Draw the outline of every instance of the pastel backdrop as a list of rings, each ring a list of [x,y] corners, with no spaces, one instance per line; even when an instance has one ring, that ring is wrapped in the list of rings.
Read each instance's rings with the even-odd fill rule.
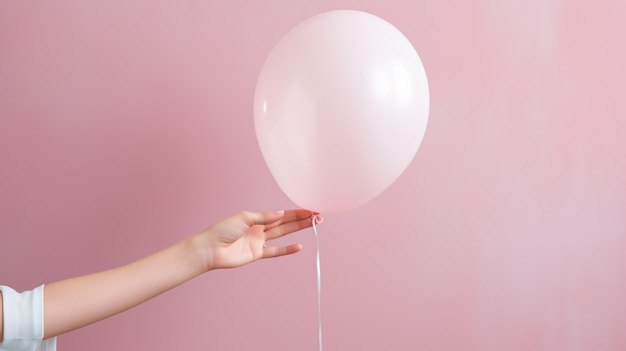
[[[369,12],[387,20],[403,32],[419,52],[429,78],[432,105],[428,128],[419,153],[402,176],[379,197],[349,212],[327,216],[320,230],[322,250],[324,346],[326,350],[617,350],[626,349],[626,98],[625,4],[622,0],[582,1],[569,0],[324,1],[67,1],[2,1],[0,9],[0,282],[22,290],[44,283],[124,264],[197,232],[217,220],[241,209],[276,210],[293,206],[270,175],[255,138],[252,110],[255,83],[264,59],[281,36],[298,23],[323,11],[348,8]],[[210,273],[123,314],[60,337],[59,350],[317,350],[317,320],[314,236],[307,230],[288,239],[305,245],[301,254],[233,270]]]

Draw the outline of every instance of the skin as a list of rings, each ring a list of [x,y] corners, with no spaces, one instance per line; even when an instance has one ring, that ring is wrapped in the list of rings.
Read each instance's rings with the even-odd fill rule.
[[[195,277],[212,270],[239,267],[260,259],[279,257],[299,252],[303,246],[296,244],[281,246],[265,246],[266,242],[312,226],[312,216],[316,216],[318,223],[322,220],[321,215],[300,209],[277,212],[257,212],[243,211],[216,223],[200,233],[185,239],[171,246],[129,264],[108,270],[52,283],[45,286],[44,303],[44,340],[96,322],[132,308],[165,292]],[[0,317],[0,343],[3,339],[3,321]],[[2,316],[2,296],[0,292],[0,316]]]

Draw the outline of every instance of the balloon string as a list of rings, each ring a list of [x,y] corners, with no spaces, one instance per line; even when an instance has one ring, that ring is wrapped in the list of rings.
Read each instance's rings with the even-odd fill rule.
[[[318,335],[319,351],[322,351],[322,327],[321,304],[321,280],[320,257],[320,246],[318,234],[316,226],[317,222],[317,217],[313,215],[312,220],[312,225],[315,235],[317,247],[316,263],[317,271],[317,293],[318,315]]]

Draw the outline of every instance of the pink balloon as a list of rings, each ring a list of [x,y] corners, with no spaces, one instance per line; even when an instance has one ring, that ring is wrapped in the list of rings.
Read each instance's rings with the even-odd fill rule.
[[[254,119],[257,138],[264,158],[273,176],[286,195],[300,207],[325,213],[342,212],[364,204],[382,192],[402,174],[413,158],[421,144],[428,120],[429,96],[427,78],[419,56],[407,38],[391,24],[371,14],[349,10],[321,13],[296,26],[281,39],[268,56],[258,78],[254,101]]]

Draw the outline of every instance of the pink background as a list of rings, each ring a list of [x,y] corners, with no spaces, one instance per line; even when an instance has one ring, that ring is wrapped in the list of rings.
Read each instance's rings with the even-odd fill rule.
[[[350,7],[383,17],[404,32],[420,53],[430,80],[432,100],[429,126],[420,152],[400,179],[378,198],[350,212],[327,216],[320,230],[322,246],[324,346],[326,350],[618,350],[626,349],[626,85],[625,1],[490,0],[404,1],[89,1],[77,0],[48,2],[1,1],[0,10],[0,282],[22,290],[44,283],[121,265],[195,233],[215,221],[242,209],[273,210],[292,207],[269,173],[256,142],[252,118],[252,102],[256,78],[267,54],[283,34],[306,18],[327,10]],[[306,246],[299,255],[206,275],[124,314],[60,337],[60,350],[317,350],[317,329],[314,237],[310,230],[289,238]]]

